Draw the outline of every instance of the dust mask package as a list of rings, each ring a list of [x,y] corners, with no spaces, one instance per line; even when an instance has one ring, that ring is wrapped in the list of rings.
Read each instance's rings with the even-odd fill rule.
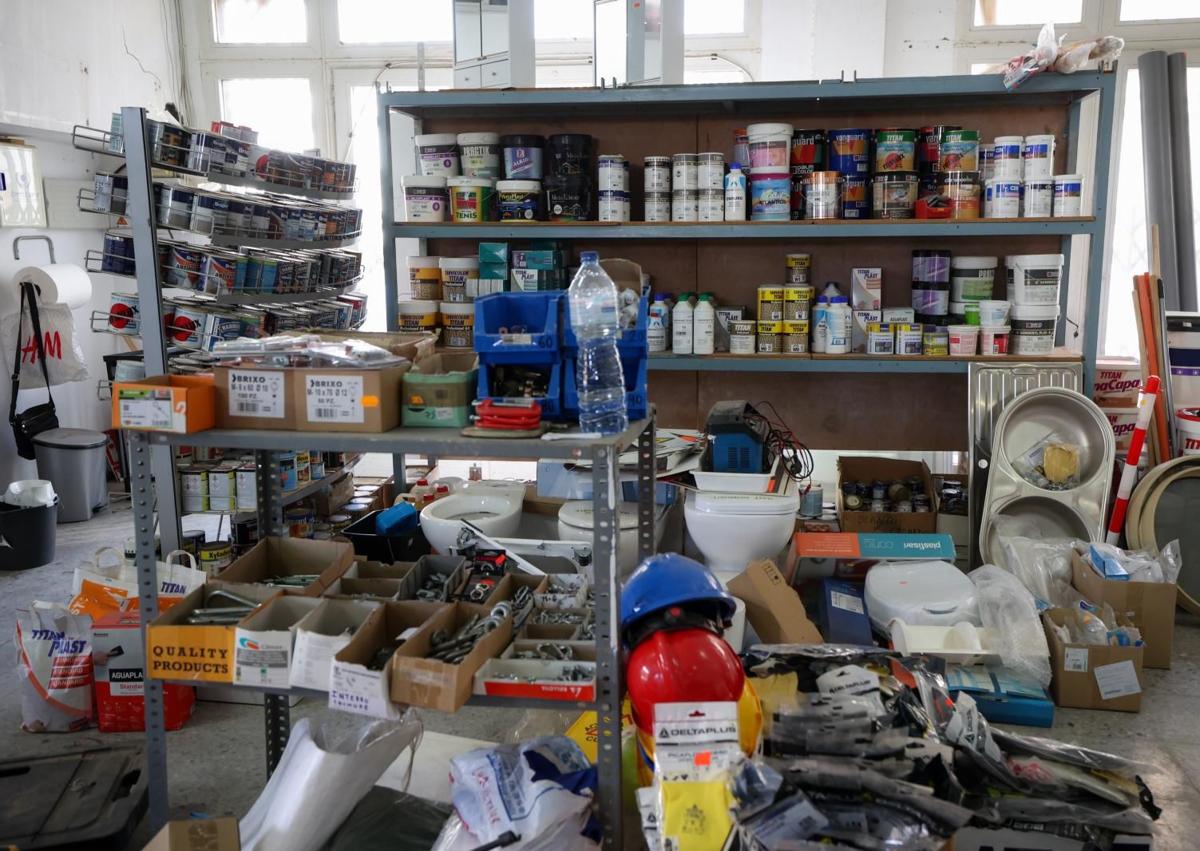
[[[18,663],[21,682],[22,728],[26,732],[70,732],[88,727],[93,716],[92,693],[93,686],[91,632],[91,620],[88,616],[70,614],[66,607],[56,603],[34,602],[29,611],[17,614],[16,641],[19,651]]]

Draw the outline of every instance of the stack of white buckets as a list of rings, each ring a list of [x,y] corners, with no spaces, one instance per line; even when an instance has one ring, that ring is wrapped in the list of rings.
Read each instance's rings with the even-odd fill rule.
[[[1059,314],[1059,293],[1064,257],[1061,253],[1041,255],[1010,255],[1005,258],[1007,289],[1007,300],[1011,304],[1009,322],[1011,329],[1010,353],[1019,356],[1050,355],[1054,348],[1057,322]]]

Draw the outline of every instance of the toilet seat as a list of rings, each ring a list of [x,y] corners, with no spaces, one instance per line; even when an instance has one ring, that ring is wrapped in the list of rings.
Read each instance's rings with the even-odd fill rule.
[[[573,500],[564,503],[557,514],[560,522],[567,526],[588,532],[582,539],[591,541],[594,525],[593,503],[589,500]],[[638,509],[636,505],[631,503],[621,503],[618,509],[618,529],[624,531],[637,528],[638,522]]]
[[[800,500],[798,492],[783,494],[704,492],[691,492],[687,498],[696,510],[708,513],[727,515],[775,515],[794,514],[799,510]]]

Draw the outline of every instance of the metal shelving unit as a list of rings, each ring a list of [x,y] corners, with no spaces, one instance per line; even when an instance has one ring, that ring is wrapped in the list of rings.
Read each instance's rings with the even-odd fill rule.
[[[151,485],[151,450],[185,444],[255,450],[259,472],[258,527],[275,535],[282,532],[282,503],[277,449],[302,444],[318,450],[427,454],[467,458],[543,458],[592,463],[594,527],[593,580],[595,595],[596,699],[591,705],[566,702],[473,697],[470,704],[516,708],[594,707],[598,721],[599,804],[608,848],[621,847],[621,728],[622,671],[619,656],[617,546],[620,507],[616,499],[621,453],[636,446],[639,502],[638,558],[654,552],[655,431],[653,418],[635,422],[621,435],[591,440],[556,440],[467,438],[450,429],[400,429],[381,434],[260,430],[211,430],[185,435],[151,432],[130,432],[132,489],[142,629],[158,615],[154,539],[154,497]],[[145,679],[146,746],[150,785],[150,824],[155,831],[168,817],[167,746],[163,715],[162,680]],[[284,750],[290,729],[288,695],[297,694],[324,699],[325,693],[306,690],[255,689],[264,692],[267,767],[272,770]]]
[[[1077,363],[1081,358],[1074,353],[1063,352],[1043,357],[1020,357],[1005,355],[947,356],[872,356],[860,354],[840,355],[809,354],[788,356],[766,355],[675,355],[668,353],[656,353],[649,356],[648,369],[661,371],[696,372],[798,373],[934,373],[967,374],[972,363],[1011,365],[1026,363]]]

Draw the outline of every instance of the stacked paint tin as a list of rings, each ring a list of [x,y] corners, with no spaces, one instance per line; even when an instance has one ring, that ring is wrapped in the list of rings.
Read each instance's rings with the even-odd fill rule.
[[[1001,136],[996,138],[993,146],[991,176],[986,183],[984,202],[984,216],[990,218],[1081,216],[1082,177],[1078,175],[1053,175],[1056,137],[1049,133],[1028,136]]]
[[[939,326],[945,326],[948,321],[951,290],[950,283],[951,252],[947,250],[934,250],[922,249],[912,251],[912,306],[918,323]]]
[[[749,191],[751,216],[751,221],[775,221],[788,220],[791,216],[792,181],[789,172],[791,162],[793,139],[793,125],[782,123],[749,124],[746,129],[750,169]]]
[[[801,220],[805,218],[805,202],[807,182],[811,174],[825,169],[826,147],[826,135],[824,130],[795,129],[792,135],[790,154],[791,180],[790,217],[794,220]]]

